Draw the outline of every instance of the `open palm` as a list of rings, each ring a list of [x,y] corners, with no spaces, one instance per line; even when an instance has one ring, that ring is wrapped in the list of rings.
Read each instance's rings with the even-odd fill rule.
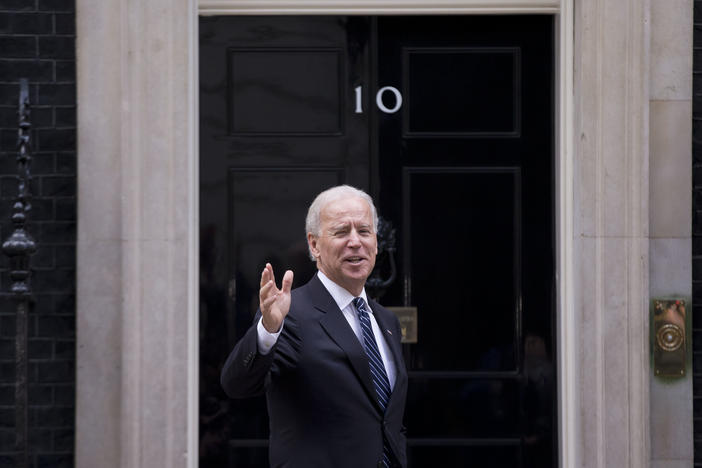
[[[275,283],[275,276],[271,264],[267,263],[262,273],[261,278],[259,296],[260,309],[262,314],[264,328],[271,333],[275,333],[279,331],[284,319],[289,311],[291,299],[290,295],[293,278],[293,273],[290,269],[285,272],[280,289],[278,289]]]

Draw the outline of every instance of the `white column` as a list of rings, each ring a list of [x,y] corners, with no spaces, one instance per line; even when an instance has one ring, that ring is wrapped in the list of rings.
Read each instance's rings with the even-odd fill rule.
[[[75,458],[77,467],[99,466],[98,460],[103,460],[107,468],[118,467],[120,458],[120,392],[122,376],[121,335],[122,282],[121,207],[121,109],[120,22],[113,19],[120,17],[120,2],[78,1],[76,6],[77,90],[78,110],[78,166],[77,305],[76,437]],[[108,54],[104,49],[108,41],[111,45]]]
[[[77,0],[79,136],[78,333],[77,377],[76,467],[196,467],[197,395],[197,164],[194,86],[197,32],[196,7],[191,0],[109,0],[103,1]]]
[[[579,467],[643,468],[649,466],[648,405],[649,362],[648,343],[648,114],[649,0],[584,0],[575,4],[575,43],[574,66],[575,82],[574,241],[574,304],[577,328],[579,408],[578,423]]]

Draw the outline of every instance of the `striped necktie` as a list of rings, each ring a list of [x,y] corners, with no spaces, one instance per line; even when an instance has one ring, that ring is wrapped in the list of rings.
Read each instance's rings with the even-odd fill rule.
[[[356,308],[363,335],[363,341],[364,347],[369,359],[369,365],[374,386],[380,406],[384,412],[390,397],[391,389],[385,368],[372,329],[367,307],[364,299],[360,297],[355,297],[352,302]],[[384,437],[383,450],[383,462],[385,467],[390,467],[390,460],[389,449]]]

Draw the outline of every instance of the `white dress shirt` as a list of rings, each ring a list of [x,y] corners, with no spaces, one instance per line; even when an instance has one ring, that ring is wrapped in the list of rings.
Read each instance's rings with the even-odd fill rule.
[[[335,283],[318,270],[317,274],[319,279],[330,294],[343,314],[349,325],[363,347],[363,335],[356,309],[353,303],[354,296],[344,288]],[[394,388],[396,377],[396,367],[390,349],[370,307],[364,287],[359,297],[363,298],[367,305],[371,325],[388,378],[391,388]],[[259,353],[264,355],[268,353],[274,345],[283,329],[284,323],[278,332],[274,333],[269,333],[262,324],[262,319],[257,323],[258,347]]]

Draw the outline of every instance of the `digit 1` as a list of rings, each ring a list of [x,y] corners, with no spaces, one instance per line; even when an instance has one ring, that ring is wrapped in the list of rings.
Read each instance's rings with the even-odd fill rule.
[[[358,86],[355,88],[355,92],[356,104],[355,113],[359,114],[363,113],[362,106],[362,86]]]

